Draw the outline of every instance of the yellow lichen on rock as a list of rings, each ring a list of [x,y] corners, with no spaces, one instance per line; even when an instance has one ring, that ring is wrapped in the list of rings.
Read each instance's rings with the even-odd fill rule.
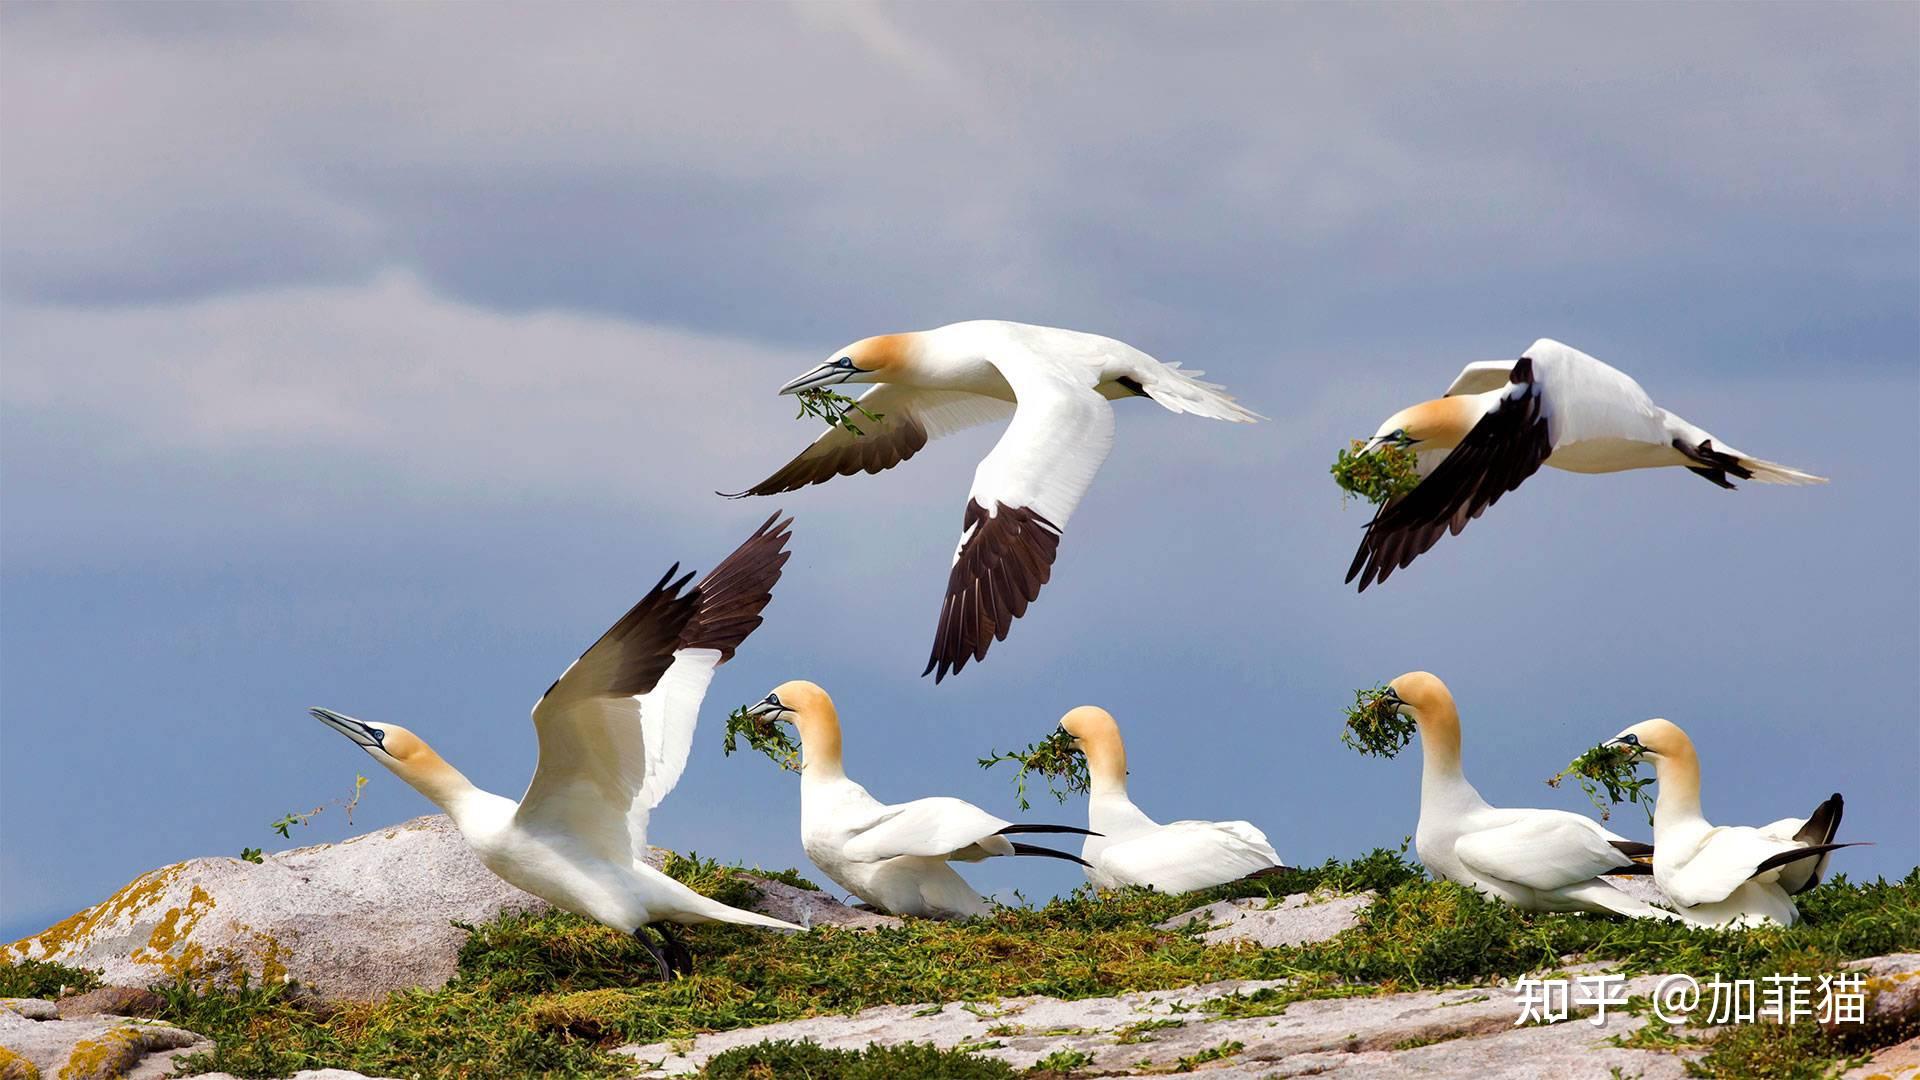
[[[37,934],[0,948],[0,958],[11,962],[29,959],[56,960],[85,948],[95,930],[116,925],[123,917],[135,917],[154,904],[185,868],[185,864],[175,864],[142,875],[101,903],[86,909]]]
[[[33,1063],[4,1046],[0,1046],[0,1080],[41,1080],[41,1073]]]
[[[138,1030],[129,1025],[111,1030],[95,1040],[84,1040],[75,1044],[57,1075],[58,1080],[95,1080],[123,1075],[140,1059],[145,1049]]]
[[[146,946],[134,950],[129,959],[136,963],[153,965],[174,976],[190,976],[205,968],[205,950],[197,944],[186,940],[195,927],[214,906],[214,898],[197,884],[192,887],[186,905],[169,909],[149,936]]]

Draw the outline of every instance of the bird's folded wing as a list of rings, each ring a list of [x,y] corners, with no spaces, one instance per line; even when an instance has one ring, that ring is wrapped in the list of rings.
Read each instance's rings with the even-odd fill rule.
[[[847,419],[860,429],[860,435],[836,425],[821,435],[806,449],[764,481],[730,497],[776,494],[823,482],[840,475],[880,472],[910,458],[930,441],[960,430],[1014,415],[1013,403],[965,392],[920,389],[896,384],[879,384],[858,397],[861,408],[880,417],[876,420],[852,410]]]
[[[1497,389],[1509,382],[1514,362],[1510,360],[1468,363],[1462,370],[1443,395],[1448,397],[1469,394],[1475,394]]]
[[[1725,899],[1740,885],[1756,875],[1768,859],[1804,848],[1792,840],[1774,839],[1755,827],[1720,827],[1708,834],[1693,856],[1660,883],[1673,900],[1684,906],[1715,903]]]
[[[1541,811],[1498,827],[1468,833],[1455,841],[1455,854],[1474,873],[1540,890],[1558,890],[1631,864],[1631,859],[1612,846],[1604,831],[1578,815]]]
[[[1098,860],[1102,867],[1123,881],[1147,884],[1170,893],[1187,892],[1234,880],[1281,863],[1262,833],[1243,822],[1178,821],[1103,849]],[[1247,825],[1256,840],[1229,826]]]
[[[539,762],[516,816],[524,827],[566,833],[606,860],[626,860],[634,850],[628,815],[645,780],[647,759],[641,712],[643,696],[655,690],[673,663],[676,646],[697,608],[699,590],[683,591],[692,574],[674,579],[678,565],[556,680],[532,711],[539,742]]]
[[[1018,410],[1003,436],[977,468],[926,671],[939,680],[984,657],[992,641],[1002,640],[1049,579],[1061,532],[1111,449],[1115,424],[1111,405],[1094,390],[1043,367],[1007,364],[1000,368],[1020,400]]]
[[[1382,581],[1431,548],[1447,531],[1457,532],[1538,470],[1553,450],[1545,389],[1532,375],[1532,365],[1524,359],[1514,365],[1508,392],[1410,492],[1383,504],[1370,522],[1346,578],[1349,583],[1360,576],[1362,591],[1375,581]]]
[[[887,807],[870,822],[857,829],[843,848],[845,856],[855,861],[874,862],[900,856],[945,857],[995,835],[1010,824],[961,799],[945,797],[933,797]]]

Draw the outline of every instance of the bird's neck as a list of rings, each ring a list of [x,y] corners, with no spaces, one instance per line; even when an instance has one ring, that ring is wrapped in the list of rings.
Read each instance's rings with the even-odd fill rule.
[[[1655,807],[1655,833],[1689,826],[1703,821],[1700,798],[1700,770],[1697,756],[1689,744],[1672,753],[1662,752],[1654,761],[1658,789]]]
[[[1118,732],[1104,732],[1082,739],[1083,752],[1087,760],[1091,796],[1116,795],[1125,799],[1127,768],[1125,747]]]
[[[1460,727],[1456,709],[1450,703],[1419,711],[1415,716],[1423,757],[1423,780],[1428,781],[1462,778]]]
[[[423,751],[391,769],[403,780],[442,809],[458,824],[474,815],[481,806],[500,798],[478,788],[463,774],[423,744]]]
[[[829,707],[813,709],[802,715],[798,724],[801,738],[802,775],[804,780],[836,780],[845,778],[842,756],[841,732],[836,713]]]

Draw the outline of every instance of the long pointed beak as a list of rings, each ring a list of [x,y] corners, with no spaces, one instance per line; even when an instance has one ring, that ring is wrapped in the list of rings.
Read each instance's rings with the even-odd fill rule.
[[[822,364],[805,374],[784,384],[779,390],[779,394],[784,395],[795,393],[800,391],[842,383],[856,373],[853,369],[829,363]]]
[[[769,717],[777,719],[786,713],[792,711],[770,695],[769,698],[756,703],[745,710],[745,715],[754,719]]]
[[[1359,452],[1361,456],[1372,452],[1391,441],[1389,436],[1381,436],[1377,435],[1369,438],[1364,446]]]
[[[377,731],[362,721],[322,708],[315,707],[309,709],[310,715],[347,737],[356,744],[366,749],[381,747],[381,737]]]

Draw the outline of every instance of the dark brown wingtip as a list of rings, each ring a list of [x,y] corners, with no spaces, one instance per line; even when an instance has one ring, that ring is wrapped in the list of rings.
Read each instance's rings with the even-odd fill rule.
[[[965,541],[952,568],[925,674],[933,672],[937,684],[948,674],[958,674],[969,661],[982,661],[993,641],[1005,640],[1013,621],[1021,617],[1049,579],[1062,531],[1044,516],[1026,507],[997,505],[991,513],[971,498],[962,522]]]
[[[776,509],[749,537],[696,585],[697,611],[681,633],[679,648],[714,648],[721,653],[720,663],[731,659],[740,644],[762,623],[761,613],[772,597],[772,591],[792,553],[783,549],[791,537],[792,517],[781,520],[781,511]]]

